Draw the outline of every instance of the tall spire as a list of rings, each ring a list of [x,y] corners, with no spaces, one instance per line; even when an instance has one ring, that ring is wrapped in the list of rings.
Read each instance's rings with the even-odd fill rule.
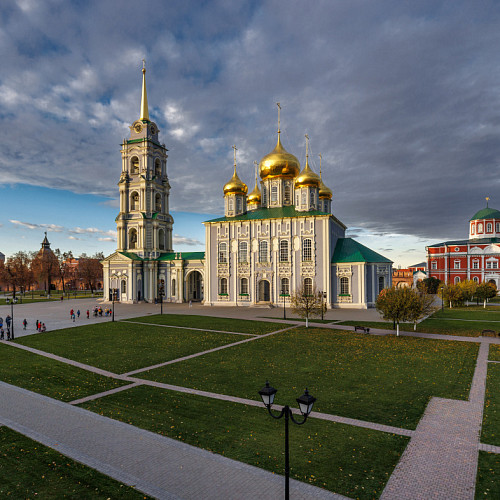
[[[146,72],[145,65],[145,59],[143,59],[143,65],[142,72],[143,76],[142,85],[142,92],[141,105],[140,120],[144,120],[149,121],[148,103],[147,99],[146,84],[146,80],[145,76]]]
[[[280,126],[280,115],[281,107],[280,102],[277,102],[278,112],[278,129],[277,133],[279,134],[281,133]]]
[[[319,152],[318,156],[320,159],[320,179],[322,179],[322,154],[320,153]]]
[[[305,134],[306,142],[306,165],[308,165],[308,159],[309,153],[308,155],[309,143],[309,138],[308,134]]]

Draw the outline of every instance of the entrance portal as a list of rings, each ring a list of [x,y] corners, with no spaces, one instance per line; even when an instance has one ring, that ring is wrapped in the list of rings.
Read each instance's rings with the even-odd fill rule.
[[[201,301],[203,298],[203,281],[201,273],[198,271],[192,271],[187,278],[187,298],[186,296],[187,301]]]
[[[269,302],[270,300],[270,285],[269,281],[265,280],[261,280],[259,283],[259,302]]]

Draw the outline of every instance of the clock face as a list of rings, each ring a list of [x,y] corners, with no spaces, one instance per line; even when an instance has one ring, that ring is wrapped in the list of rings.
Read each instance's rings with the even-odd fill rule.
[[[142,125],[140,123],[136,123],[138,124],[135,124],[134,129],[136,133],[140,133],[142,130]]]

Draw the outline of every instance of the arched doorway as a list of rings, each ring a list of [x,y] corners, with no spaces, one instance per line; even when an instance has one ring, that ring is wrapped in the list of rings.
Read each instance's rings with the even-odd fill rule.
[[[265,280],[261,280],[259,283],[259,302],[269,302],[270,300],[270,285],[269,281]]]
[[[203,281],[201,273],[198,271],[193,271],[188,274],[187,280],[187,301],[201,301],[203,298]]]

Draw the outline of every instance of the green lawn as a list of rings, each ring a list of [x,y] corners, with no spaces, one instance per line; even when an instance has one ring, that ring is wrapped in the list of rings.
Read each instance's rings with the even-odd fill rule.
[[[489,350],[489,360],[496,361],[500,361],[500,345],[496,344],[491,344]]]
[[[260,408],[141,386],[81,405],[90,410],[185,442],[283,475],[284,422],[271,419],[264,407]],[[303,426],[290,425],[291,477],[355,498],[370,499],[378,497],[397,462],[407,443],[409,438],[310,418]]]
[[[378,322],[372,321],[343,321],[337,324],[355,327],[353,326],[362,326],[372,328],[384,329],[389,330],[393,330],[393,322],[386,322],[382,321]],[[405,323],[400,323],[400,331],[413,331],[413,324]]]
[[[122,484],[93,469],[74,461],[55,451],[5,427],[0,427],[0,497],[17,499],[23,498],[30,499],[36,498],[45,499],[63,498],[94,499],[142,499],[149,498],[130,487]]]
[[[483,420],[481,442],[493,445],[500,446],[500,395],[498,389],[500,385],[500,364],[493,363],[489,363],[488,368],[488,372],[486,388],[486,393]]]
[[[411,429],[415,428],[431,396],[464,399],[468,396],[478,350],[478,344],[404,337],[378,337],[335,330],[298,328],[172,365],[139,374],[142,378],[252,399],[258,399],[257,392],[267,380],[278,389],[277,403],[293,403],[306,386],[317,399],[316,410],[323,412]]]
[[[280,323],[274,323],[261,321],[226,318],[197,315],[164,314],[162,315],[157,315],[134,318],[126,321],[134,321],[174,326],[183,326],[202,329],[255,334],[263,334],[282,329],[291,325]]]
[[[479,457],[478,470],[475,497],[477,499],[489,499],[500,498],[500,455],[479,451]]]
[[[7,383],[57,399],[64,401],[70,401],[118,387],[127,383],[102,376],[56,361],[23,350],[6,344],[0,344],[0,380]]]
[[[104,323],[47,332],[42,335],[34,335],[18,338],[16,342],[116,373],[124,373],[223,345],[243,340],[245,336],[203,331],[197,331],[151,325],[147,326],[139,324],[109,321]]]

